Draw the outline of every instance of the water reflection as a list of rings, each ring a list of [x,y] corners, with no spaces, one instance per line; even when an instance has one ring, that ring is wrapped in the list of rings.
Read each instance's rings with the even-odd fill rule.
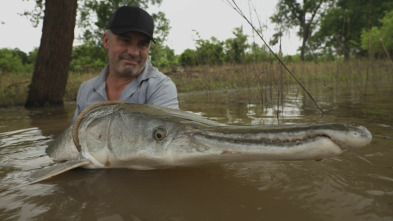
[[[31,126],[39,128],[44,136],[56,136],[60,134],[64,129],[70,126],[75,108],[75,104],[72,103],[64,106],[49,107],[43,108],[35,108],[29,109],[28,115],[30,118],[30,122]]]

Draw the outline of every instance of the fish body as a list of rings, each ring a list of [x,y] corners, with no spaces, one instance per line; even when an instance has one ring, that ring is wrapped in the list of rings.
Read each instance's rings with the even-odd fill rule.
[[[372,138],[371,134],[365,127],[334,123],[328,124],[256,126],[235,126],[218,123],[188,112],[161,107],[142,104],[122,103],[95,108],[86,114],[76,127],[72,125],[47,148],[46,153],[56,162],[67,162],[67,165],[61,164],[46,168],[33,177],[33,181],[39,181],[80,166],[87,168],[126,168],[143,170],[182,166],[189,166],[217,162],[251,161],[260,160],[316,160],[336,156],[347,150],[359,148],[368,145]],[[75,144],[72,128],[76,128],[80,148]]]

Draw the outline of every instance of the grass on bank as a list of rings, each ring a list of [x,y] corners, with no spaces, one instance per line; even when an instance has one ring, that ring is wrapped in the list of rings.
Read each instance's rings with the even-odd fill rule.
[[[214,66],[178,67],[170,69],[161,69],[162,72],[172,78],[176,85],[179,93],[198,91],[210,91],[230,89],[246,89],[257,88],[261,97],[266,100],[278,91],[285,94],[285,85],[294,84],[294,80],[279,63],[270,63],[266,62],[243,65],[226,65]],[[365,60],[353,60],[347,63],[342,62],[304,63],[297,63],[289,64],[288,67],[306,88],[314,86],[331,88],[348,87],[358,87],[360,93],[366,92],[368,87],[378,87],[379,82],[385,81],[393,79],[393,68],[389,61],[376,60],[372,62]],[[27,97],[28,89],[31,79],[31,74],[15,75],[8,73],[0,73],[0,107],[4,107],[24,105]],[[79,86],[85,81],[98,75],[101,70],[98,70],[94,73],[79,74],[77,73],[70,73],[68,79],[64,100],[67,101],[75,101]]]

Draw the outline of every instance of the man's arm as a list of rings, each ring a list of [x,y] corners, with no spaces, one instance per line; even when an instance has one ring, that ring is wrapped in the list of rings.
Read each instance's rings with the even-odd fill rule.
[[[80,96],[82,86],[82,84],[78,91],[76,102],[76,107],[72,123],[74,122],[81,112],[79,102],[81,101],[79,101],[81,94]]]

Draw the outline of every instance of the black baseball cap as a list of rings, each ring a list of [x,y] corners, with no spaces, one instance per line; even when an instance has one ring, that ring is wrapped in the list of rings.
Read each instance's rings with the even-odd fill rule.
[[[115,34],[117,35],[129,32],[139,32],[146,35],[155,43],[153,36],[154,28],[154,24],[153,19],[149,13],[138,7],[134,6],[122,6],[115,11],[111,17],[107,28],[111,30]]]

